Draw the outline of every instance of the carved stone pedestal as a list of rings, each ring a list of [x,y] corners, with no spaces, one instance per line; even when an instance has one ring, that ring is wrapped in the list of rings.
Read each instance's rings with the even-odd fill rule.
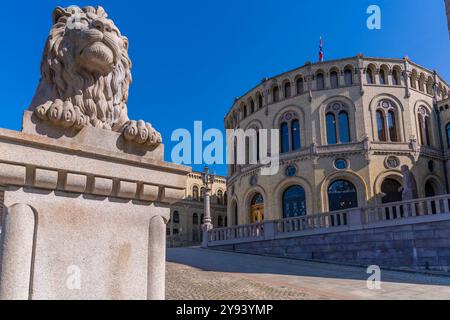
[[[165,243],[166,223],[170,216],[168,205],[182,199],[189,168],[162,162],[163,146],[148,152],[124,142],[119,133],[88,127],[68,138],[57,133],[40,135],[31,122],[31,113],[25,116],[24,128],[26,132],[37,131],[33,134],[0,129],[0,184],[4,190],[4,195],[1,250],[0,299],[164,299],[165,275]]]

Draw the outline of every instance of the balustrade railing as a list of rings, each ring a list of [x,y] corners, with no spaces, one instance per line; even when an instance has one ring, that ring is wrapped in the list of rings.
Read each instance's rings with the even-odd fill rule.
[[[436,216],[440,214],[450,214],[450,194],[440,196],[399,202],[379,205],[363,208],[358,208],[340,211],[289,218],[246,225],[242,225],[230,227],[209,230],[207,235],[209,244],[214,245],[248,242],[266,240],[272,240],[277,238],[301,236],[303,234],[309,234],[317,232],[324,233],[330,233],[340,231],[377,227],[376,224],[382,223],[382,225],[395,225],[400,223],[406,219],[413,219],[405,222],[410,223],[416,217]]]

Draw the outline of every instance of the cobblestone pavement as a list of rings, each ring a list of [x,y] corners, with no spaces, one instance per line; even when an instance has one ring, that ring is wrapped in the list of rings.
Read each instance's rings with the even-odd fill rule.
[[[233,299],[242,300],[252,299],[259,300],[290,300],[335,299],[341,300],[356,299],[404,299],[408,300],[425,299],[450,299],[450,277],[433,276],[414,273],[382,270],[382,277],[381,290],[367,290],[367,281],[368,275],[363,268],[277,258],[248,255],[208,250],[197,248],[183,248],[181,249],[168,249],[167,258],[167,287],[166,294],[168,300],[229,300]]]

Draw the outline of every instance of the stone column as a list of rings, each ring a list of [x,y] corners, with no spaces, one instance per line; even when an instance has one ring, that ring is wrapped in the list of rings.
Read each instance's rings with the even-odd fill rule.
[[[202,226],[203,237],[202,242],[202,247],[207,249],[208,245],[208,231],[212,230],[213,228],[211,215],[210,202],[210,196],[211,190],[208,186],[205,191],[204,206],[204,223]]]
[[[0,300],[27,300],[31,299],[32,290],[31,286],[32,272],[36,219],[34,211],[28,205],[22,204],[16,204],[4,210],[2,237],[2,249],[0,283]]]
[[[155,216],[150,220],[149,233],[149,243],[148,266],[148,279],[147,288],[148,300],[165,300],[165,277],[166,269],[165,271],[166,248],[166,224],[164,220],[161,216]]]

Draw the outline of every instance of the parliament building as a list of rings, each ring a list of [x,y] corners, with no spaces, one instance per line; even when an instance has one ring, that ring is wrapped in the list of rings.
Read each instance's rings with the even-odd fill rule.
[[[428,197],[448,193],[450,146],[450,86],[437,72],[417,64],[409,59],[370,58],[360,55],[353,57],[318,63],[308,63],[297,69],[266,79],[235,101],[225,120],[225,129],[280,129],[280,170],[276,176],[260,176],[261,165],[229,165],[227,187],[229,200],[227,210],[229,225],[249,224],[265,220],[272,220],[400,201],[402,197],[405,170],[415,178],[417,197]]]

